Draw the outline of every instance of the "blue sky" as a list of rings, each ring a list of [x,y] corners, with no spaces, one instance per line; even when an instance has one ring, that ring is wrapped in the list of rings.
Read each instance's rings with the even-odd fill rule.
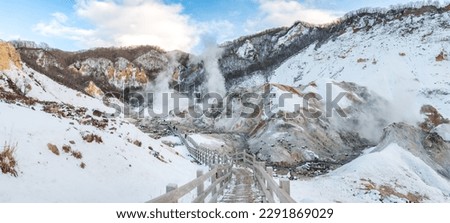
[[[299,20],[315,23],[325,23],[335,19],[350,11],[365,7],[387,7],[394,4],[408,3],[408,0],[265,0],[94,0],[0,0],[0,39],[5,40],[20,39],[48,43],[50,46],[70,51],[103,46],[122,46],[147,44],[160,46],[168,50],[179,49],[192,52],[200,50],[205,40],[212,41],[219,43],[266,29],[281,26],[288,26]]]

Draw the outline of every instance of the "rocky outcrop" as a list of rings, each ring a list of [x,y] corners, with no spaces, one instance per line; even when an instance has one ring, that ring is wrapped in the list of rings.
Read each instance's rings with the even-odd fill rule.
[[[106,78],[110,84],[120,89],[125,86],[132,87],[142,87],[149,83],[149,79],[144,68],[136,66],[135,64],[122,57],[118,57],[115,62],[105,58],[89,58],[83,61],[78,61],[68,67],[68,69],[77,74],[84,76],[93,76],[99,79]],[[162,67],[158,69],[163,69]]]
[[[158,47],[149,46],[110,48],[100,48],[76,52],[68,52],[50,48],[30,41],[14,41],[13,43],[22,57],[23,61],[31,68],[46,75],[59,83],[76,90],[84,92],[86,88],[90,88],[88,83],[92,82],[100,89],[104,92],[111,92],[118,97],[127,97],[123,95],[127,88],[140,89],[145,88],[148,84],[153,82],[161,73],[168,74],[173,74],[169,84],[173,87],[181,85],[181,78],[187,79],[194,75],[190,75],[191,70],[190,67],[195,67],[198,62],[190,61],[190,54],[179,51],[166,52]],[[196,83],[203,81],[203,79],[195,79]]]
[[[18,68],[22,70],[21,60],[20,56],[16,51],[14,47],[10,44],[5,42],[0,42],[0,71],[7,70],[11,69],[11,65],[13,65]]]
[[[104,92],[99,88],[91,81],[90,81],[88,86],[84,89],[86,93],[93,97],[97,98],[101,98],[104,94]]]
[[[13,41],[12,43],[0,42],[0,70],[7,70],[14,66],[22,69],[21,57],[28,68],[32,69],[49,77],[55,81],[61,84],[78,91],[83,92],[93,97],[102,97],[105,92],[110,92],[119,99],[127,86],[136,87],[144,87],[151,81],[147,75],[148,71],[142,66],[138,66],[134,63],[123,57],[113,55],[114,49],[97,52],[95,51],[87,53],[83,51],[74,53],[61,51],[56,49],[52,49],[47,46],[42,46],[31,41]],[[18,82],[23,86],[19,86],[23,93],[29,91],[27,83]],[[125,51],[120,54],[130,58],[130,54],[134,52],[132,49],[131,52]],[[145,63],[146,57],[139,60],[141,64]],[[156,57],[158,51],[153,50],[153,55]],[[117,59],[113,62],[108,57]],[[156,69],[163,69],[164,64]],[[90,57],[96,55],[97,53],[100,57]],[[160,52],[161,56],[165,52]],[[148,62],[150,65],[155,63]]]

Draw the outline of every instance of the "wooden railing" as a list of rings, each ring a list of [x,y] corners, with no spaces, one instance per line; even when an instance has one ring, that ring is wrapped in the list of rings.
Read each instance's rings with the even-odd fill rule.
[[[228,155],[222,154],[216,151],[211,150],[198,144],[189,136],[185,137],[189,143],[193,145],[195,149],[194,148],[193,154],[191,153],[199,162],[209,166],[219,164],[231,164],[231,161]]]
[[[183,197],[188,194],[195,189],[197,189],[196,196],[192,201],[194,203],[203,203],[208,196],[211,195],[208,202],[217,202],[217,198],[222,194],[226,186],[231,178],[231,165],[218,165],[204,175],[202,171],[197,171],[197,178],[186,184],[178,188],[176,184],[171,184],[167,185],[166,190],[166,194],[164,194],[147,202],[148,203],[176,203]],[[204,189],[205,183],[208,179],[211,179],[211,183],[207,189]]]
[[[185,136],[181,135],[178,131],[174,130],[172,126],[168,125],[169,130],[171,130],[182,142],[187,148],[192,158],[193,158],[198,162],[202,164],[204,164],[211,167],[218,164],[231,164],[231,161],[227,155],[221,154],[220,154],[216,151],[214,151],[199,145],[189,136],[185,135]]]
[[[256,180],[259,185],[261,190],[264,194],[263,202],[268,203],[273,203],[277,202],[284,203],[297,203],[290,195],[290,181],[287,179],[280,179],[278,184],[273,178],[273,167],[265,167],[265,162],[257,162],[255,155],[251,155],[245,152],[241,152],[233,155],[232,160],[238,164],[242,164],[251,169],[252,169]]]

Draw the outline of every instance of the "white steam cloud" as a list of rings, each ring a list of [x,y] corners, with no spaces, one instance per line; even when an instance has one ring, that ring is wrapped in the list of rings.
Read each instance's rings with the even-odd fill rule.
[[[208,92],[218,93],[223,96],[226,94],[225,79],[219,67],[218,61],[224,51],[215,44],[208,44],[205,49],[205,50],[201,56],[201,58],[204,62],[206,73],[206,85]]]
[[[415,125],[420,121],[421,117],[419,113],[420,107],[415,101],[415,94],[410,92],[407,87],[402,87],[400,84],[397,88],[386,90],[381,94],[377,91],[369,90],[365,93],[370,95],[368,101],[362,104],[354,104],[350,106],[354,111],[350,113],[348,118],[341,118],[338,114],[333,114],[332,120],[335,127],[339,129],[351,132],[357,132],[362,137],[369,140],[374,143],[378,142],[382,138],[383,130],[388,124],[403,122],[411,125]]]

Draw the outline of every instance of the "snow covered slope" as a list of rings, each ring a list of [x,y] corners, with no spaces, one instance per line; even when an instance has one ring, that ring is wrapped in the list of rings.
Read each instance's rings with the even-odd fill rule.
[[[5,142],[16,146],[15,154],[18,176],[0,175],[1,190],[0,201],[5,202],[143,202],[164,193],[165,184],[174,182],[182,183],[187,182],[194,178],[198,167],[192,164],[187,160],[169,152],[168,147],[150,138],[128,123],[121,121],[108,125],[105,130],[79,124],[73,124],[72,120],[59,118],[41,111],[34,111],[28,108],[0,102],[0,142]],[[101,137],[102,143],[85,141],[82,137],[91,134]],[[59,149],[59,155],[54,154],[48,147],[48,143],[54,145]],[[72,152],[78,152],[83,156],[79,159],[74,156]],[[70,146],[70,152],[63,151],[63,146]],[[143,144],[140,146],[133,144],[137,140]],[[108,129],[118,128],[111,133]]]
[[[180,155],[185,151],[177,151],[150,137],[122,117],[107,118],[105,114],[113,110],[103,104],[101,100],[90,97],[61,85],[22,64],[23,69],[18,68],[11,63],[11,68],[0,72],[0,153],[7,147],[15,148],[13,155],[16,162],[13,173],[0,174],[0,202],[144,202],[164,193],[167,183],[185,183],[195,178],[195,171],[201,168]]]
[[[450,202],[450,182],[439,174],[426,164],[419,158],[413,155],[398,145],[394,143],[379,151],[370,152],[373,148],[366,150],[367,154],[361,156],[350,163],[328,174],[311,179],[305,179],[297,181],[292,181],[291,195],[299,202]]]
[[[418,15],[412,14],[403,16],[399,19],[383,20],[375,15],[368,15],[359,17],[359,27],[350,26],[339,36],[320,43],[316,42],[289,59],[280,66],[268,80],[272,82],[296,86],[306,84],[312,81],[321,82],[331,79],[341,81],[353,82],[366,87],[392,102],[404,111],[403,115],[410,112],[418,113],[422,104],[432,104],[446,116],[450,116],[449,104],[450,84],[450,61],[447,56],[450,45],[450,11],[439,13],[426,13]]]

